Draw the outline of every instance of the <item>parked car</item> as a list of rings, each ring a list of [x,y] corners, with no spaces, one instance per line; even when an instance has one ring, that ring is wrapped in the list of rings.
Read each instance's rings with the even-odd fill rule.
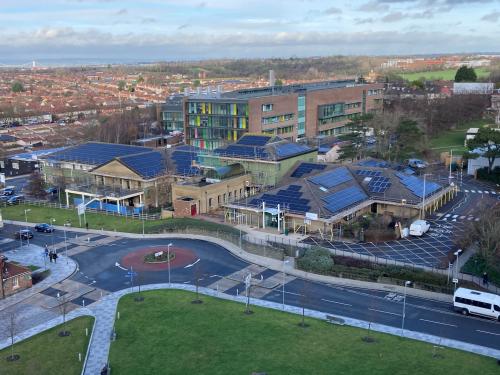
[[[28,229],[22,229],[16,232],[15,233],[15,238],[17,239],[21,239],[25,240],[30,239],[34,237],[34,235],[32,231]]]
[[[20,203],[24,201],[25,197],[22,195],[15,195],[13,196],[12,196],[5,202],[9,205],[15,205]]]
[[[50,187],[46,189],[45,190],[45,191],[47,194],[56,195],[58,194],[58,188],[56,187]]]
[[[430,228],[430,223],[425,220],[416,220],[410,225],[410,229],[409,234],[413,236],[421,236],[427,232]]]
[[[408,166],[418,169],[423,169],[427,167],[428,165],[428,163],[419,159],[409,159],[408,162]]]
[[[6,187],[0,190],[0,195],[5,196],[11,196],[15,194],[15,187]]]
[[[52,225],[45,223],[42,223],[35,225],[35,229],[37,232],[50,233],[54,232],[55,230],[55,229]]]

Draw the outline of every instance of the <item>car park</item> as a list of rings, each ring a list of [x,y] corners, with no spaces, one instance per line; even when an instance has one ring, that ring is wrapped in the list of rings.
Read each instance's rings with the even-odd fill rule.
[[[30,239],[34,237],[34,235],[32,231],[28,229],[22,229],[20,230],[15,232],[15,238],[17,239],[21,239],[25,240]]]
[[[35,224],[35,229],[37,232],[50,233],[54,232],[55,228],[51,225],[46,223],[41,223],[36,225]]]

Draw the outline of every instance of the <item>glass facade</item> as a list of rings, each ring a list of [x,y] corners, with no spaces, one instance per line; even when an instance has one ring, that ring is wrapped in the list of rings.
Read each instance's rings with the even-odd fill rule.
[[[305,95],[299,95],[298,98],[298,113],[297,134],[297,138],[301,138],[305,136],[306,120],[306,114],[305,116],[306,108],[306,99]]]
[[[170,111],[162,111],[161,116],[162,114],[162,122],[164,129],[168,132],[175,131],[179,131],[184,132],[184,120],[182,111]]]
[[[248,103],[227,103],[203,101],[189,101],[186,105],[187,122],[186,127],[186,137],[188,144],[205,149],[211,150],[236,141],[244,134],[248,131]]]

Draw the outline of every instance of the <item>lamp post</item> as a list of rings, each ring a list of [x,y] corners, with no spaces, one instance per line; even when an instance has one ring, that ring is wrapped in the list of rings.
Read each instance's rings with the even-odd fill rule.
[[[56,221],[56,219],[55,218],[51,218],[51,235],[52,245],[52,249],[54,249],[54,228],[53,226]]]
[[[174,244],[170,243],[167,246],[167,251],[168,269],[168,279],[169,287],[171,284],[171,279],[170,262],[170,247]]]
[[[68,264],[67,243],[67,238],[66,231],[66,227],[70,226],[70,223],[65,223],[64,226],[64,237],[65,253],[66,261]]]
[[[422,206],[422,212],[421,216],[422,220],[425,219],[425,206],[426,188],[426,177],[432,175],[429,173],[425,174],[424,173],[423,178],[424,182],[423,187]]]
[[[458,280],[459,271],[458,264],[459,260],[459,256],[462,252],[463,251],[462,249],[458,249],[454,254],[456,256],[456,260],[455,275],[456,280]],[[456,292],[457,284],[458,283],[453,283],[455,284],[455,290]]]
[[[406,290],[407,286],[411,285],[411,281],[405,281],[404,288],[404,293],[403,306],[402,325],[402,336],[404,336],[404,329],[406,310]]]
[[[27,212],[29,212],[32,210],[30,209],[25,209],[24,212],[25,216],[25,220],[26,226],[25,228],[27,231],[28,227],[27,216]],[[29,247],[29,236],[27,233],[27,244]]]
[[[285,281],[286,277],[285,268],[285,264],[288,264],[289,262],[289,260],[287,260],[283,259],[283,275],[282,292],[282,308],[284,311],[285,307]]]

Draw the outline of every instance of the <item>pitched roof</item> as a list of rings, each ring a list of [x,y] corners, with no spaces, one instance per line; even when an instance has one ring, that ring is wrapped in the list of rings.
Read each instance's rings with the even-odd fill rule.
[[[165,157],[161,152],[155,151],[146,152],[115,158],[127,167],[135,172],[145,179],[149,179],[165,174],[166,170],[167,170]]]

